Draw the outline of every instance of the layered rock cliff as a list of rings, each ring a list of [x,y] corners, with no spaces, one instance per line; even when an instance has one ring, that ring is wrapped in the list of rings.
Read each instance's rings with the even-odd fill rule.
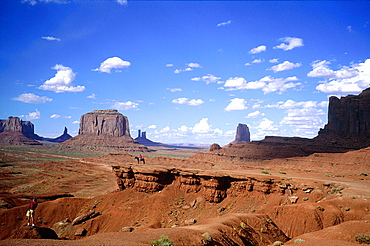
[[[8,117],[8,120],[0,120],[0,144],[9,145],[39,145],[42,144],[34,140],[41,140],[42,138],[36,134],[34,134],[34,125],[29,121],[23,121],[16,117]]]
[[[91,149],[110,148],[119,149],[123,151],[133,151],[146,152],[150,151],[146,146],[141,145],[136,141],[132,139],[130,135],[128,118],[112,108],[108,110],[94,110],[93,112],[87,113],[81,116],[80,122],[79,135],[59,144],[59,146],[72,147],[87,147]]]
[[[349,95],[345,97],[338,98],[334,96],[330,97],[329,101],[328,122],[323,129],[320,130],[317,140],[329,140],[332,144],[346,145],[360,147],[366,147],[370,145],[370,87],[358,95]]]
[[[119,165],[113,165],[112,168],[115,173],[119,190],[132,189],[138,192],[143,192],[147,193],[158,192],[169,186],[175,186],[187,193],[197,193],[203,197],[207,202],[218,203],[222,201],[228,196],[234,197],[247,196],[252,192],[256,192],[260,194],[267,194],[292,195],[292,185],[283,181],[283,180],[261,175],[254,175],[242,174],[239,172],[225,171],[203,170],[181,169],[171,167],[124,164]],[[309,187],[311,190],[316,189],[322,189],[322,184],[317,184],[316,186]],[[304,184],[300,189],[308,189]],[[293,187],[297,190],[299,187]]]
[[[94,110],[93,112],[87,113],[81,116],[80,123],[79,135],[103,135],[117,137],[126,136],[130,137],[130,133],[129,129],[128,118],[117,111],[118,110],[111,109],[107,110]]]
[[[245,124],[238,123],[235,139],[232,143],[233,144],[235,144],[245,142],[250,142],[250,132],[248,126]]]
[[[35,140],[40,140],[43,138],[34,133],[34,125],[29,121],[23,121],[21,120],[17,117],[8,117],[8,120],[0,120],[0,132],[20,132],[25,135],[25,136]]]

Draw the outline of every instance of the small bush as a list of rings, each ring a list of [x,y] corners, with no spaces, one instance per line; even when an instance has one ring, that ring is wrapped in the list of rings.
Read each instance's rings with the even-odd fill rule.
[[[302,239],[297,239],[293,242],[296,243],[300,243],[306,241]]]
[[[268,171],[264,170],[262,171],[261,172],[261,173],[271,175]]]
[[[370,237],[365,234],[359,234],[354,237],[356,241],[362,244],[362,243],[365,244],[370,244]]]
[[[244,230],[247,226],[244,222],[241,222],[240,225]]]
[[[202,234],[202,238],[203,237],[205,241],[210,242],[212,241],[212,239],[211,235],[207,232],[206,232]]]
[[[326,210],[322,207],[321,206],[317,206],[317,209],[321,211],[322,211]]]
[[[287,173],[283,171],[279,171],[280,174],[285,174]],[[281,241],[276,241],[279,242]]]
[[[284,245],[284,243],[280,241],[275,241],[273,244],[273,246],[279,246]]]
[[[308,201],[310,199],[308,197],[304,197],[303,200],[304,201]]]
[[[367,176],[369,175],[365,173],[361,173],[358,175],[363,176]]]
[[[170,241],[168,237],[164,235],[163,236],[162,234],[160,238],[153,241],[148,245],[155,246],[171,246],[173,245],[172,241]]]
[[[346,211],[350,211],[350,208],[349,207],[345,207],[344,210]]]

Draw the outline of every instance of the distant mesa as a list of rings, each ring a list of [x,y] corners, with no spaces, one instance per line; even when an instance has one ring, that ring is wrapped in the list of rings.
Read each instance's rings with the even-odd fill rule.
[[[148,139],[147,140],[146,133],[145,131],[138,130],[138,134],[137,138],[135,138],[136,141],[143,145],[148,146],[164,146],[164,144],[158,142],[154,142]]]
[[[43,145],[39,142],[34,140],[35,139],[39,140],[43,139],[34,133],[34,125],[29,121],[23,121],[16,117],[8,117],[8,120],[0,120],[0,144],[3,145]]]
[[[8,120],[0,120],[0,144],[3,145],[42,145],[41,141],[55,142],[59,143],[64,141],[72,137],[67,132],[66,126],[62,135],[56,138],[45,138],[38,135],[34,133],[34,125],[29,121],[23,121],[17,117],[8,117]]]
[[[125,151],[135,151],[146,152],[150,151],[147,147],[140,144],[138,142],[131,138],[130,134],[128,118],[114,109],[109,109],[107,110],[94,110],[93,112],[87,113],[81,116],[80,123],[79,134],[76,136],[58,145],[60,146],[69,147],[74,147],[79,146],[93,148],[110,148],[119,149]]]
[[[239,123],[237,127],[235,139],[232,143],[231,141],[232,144],[243,143],[250,142],[250,132],[248,126],[245,124],[243,124]]]

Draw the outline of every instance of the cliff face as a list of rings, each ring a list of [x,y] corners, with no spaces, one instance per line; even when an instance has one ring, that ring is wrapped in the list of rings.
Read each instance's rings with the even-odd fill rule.
[[[85,114],[81,116],[80,124],[79,135],[101,135],[117,137],[126,136],[130,136],[129,126],[127,117],[122,115],[116,110],[110,109],[112,110],[95,110],[92,112]]]
[[[232,143],[233,144],[235,144],[245,142],[250,142],[250,132],[248,126],[245,124],[243,124],[239,123],[237,129],[235,139]]]
[[[146,152],[150,151],[146,146],[141,145],[136,141],[132,139],[130,135],[128,118],[120,113],[116,110],[111,109],[109,110],[95,110],[92,112],[82,115],[81,118],[79,131],[79,135],[59,144],[60,146],[71,147],[77,147],[75,146],[86,147],[92,149],[109,148],[118,149],[125,151]]]
[[[346,142],[346,144],[353,144],[360,147],[368,146],[370,143],[369,136],[370,138],[370,87],[358,95],[349,95],[339,99],[333,96],[329,98],[328,122],[323,129],[320,130],[319,135],[319,139],[322,139],[326,137],[332,139],[332,141]]]
[[[29,121],[23,121],[16,117],[8,117],[8,120],[0,120],[0,134],[1,132],[0,140],[1,144],[18,145],[39,145],[39,143],[33,140],[41,140],[41,137],[34,133],[34,125]]]
[[[124,165],[112,166],[117,178],[117,183],[120,190],[130,189],[134,189],[135,191],[148,193],[157,192],[171,185],[175,186],[187,193],[199,193],[208,202],[218,203],[222,201],[228,196],[248,196],[248,192],[256,192],[262,194],[287,194],[291,187],[281,180],[274,180],[273,178],[260,176],[256,175],[252,177],[247,175],[242,175],[238,173],[233,173],[229,171],[225,172],[203,171],[197,170],[169,168],[162,167],[144,166],[130,165]]]

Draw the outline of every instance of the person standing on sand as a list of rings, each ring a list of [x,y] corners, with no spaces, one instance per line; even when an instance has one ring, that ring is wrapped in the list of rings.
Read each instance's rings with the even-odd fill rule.
[[[35,226],[34,221],[34,212],[38,205],[37,200],[37,198],[33,198],[35,199],[32,199],[29,203],[26,215],[28,222],[29,223],[26,225],[30,226],[31,225],[31,221],[32,221],[32,225],[33,227]]]

